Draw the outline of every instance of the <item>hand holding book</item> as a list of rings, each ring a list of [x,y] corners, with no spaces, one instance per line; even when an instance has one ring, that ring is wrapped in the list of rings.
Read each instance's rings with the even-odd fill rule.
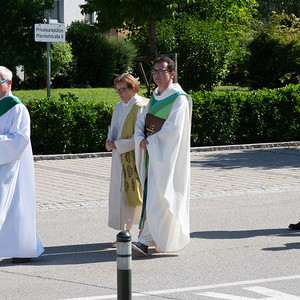
[[[146,114],[145,125],[145,129],[144,134],[145,132],[145,138],[159,131],[163,125],[165,121],[165,119],[160,118],[148,113]]]

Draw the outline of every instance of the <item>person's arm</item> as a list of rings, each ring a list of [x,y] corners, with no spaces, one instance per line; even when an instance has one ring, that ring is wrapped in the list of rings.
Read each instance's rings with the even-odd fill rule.
[[[114,126],[113,125],[115,121],[114,121],[116,116],[116,112],[118,109],[118,104],[116,104],[113,111],[110,127],[109,125],[108,130],[108,136],[105,145],[107,151],[111,151],[112,149],[116,149],[116,147],[113,140],[112,135],[113,137],[112,128],[114,128]]]
[[[113,149],[117,149],[115,143],[112,141],[108,139],[106,141],[106,147],[107,151],[111,151]]]
[[[131,151],[135,149],[135,138],[134,133],[130,138],[126,139],[120,139],[115,141],[114,143],[119,153],[122,154]],[[138,121],[143,112],[144,107],[140,107],[137,112],[137,119]]]
[[[146,114],[148,110],[148,105],[144,110],[143,112],[137,120],[135,128],[135,133],[134,137],[136,145],[138,144],[142,149],[147,150],[147,146],[148,142],[145,138],[144,131]]]
[[[23,104],[17,104],[8,112],[6,112],[10,114],[8,121],[12,123],[8,132],[9,133],[0,134],[0,165],[12,162],[19,159],[25,149],[30,142],[30,117],[28,112],[26,108]]]

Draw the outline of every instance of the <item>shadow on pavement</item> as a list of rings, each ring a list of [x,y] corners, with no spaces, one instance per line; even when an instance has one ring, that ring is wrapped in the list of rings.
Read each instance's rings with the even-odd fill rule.
[[[116,261],[116,249],[112,248],[110,243],[97,243],[95,244],[87,244],[71,245],[61,246],[45,247],[45,251],[37,261],[36,263],[39,265],[57,265],[80,264],[99,263],[103,262]]]
[[[211,152],[205,156],[203,160],[191,160],[191,167],[214,168],[230,169],[241,168],[249,167],[250,168],[260,167],[264,169],[277,169],[289,167],[296,168],[300,167],[300,149],[294,148],[282,148],[278,149],[273,149],[245,150],[235,152],[231,152],[217,153]]]
[[[68,265],[85,264],[107,262],[117,262],[116,253],[116,248],[112,248],[110,243],[98,243],[96,244],[91,244],[69,245],[61,246],[45,247],[45,252],[37,259],[33,259],[25,265]],[[144,260],[162,258],[173,257],[177,257],[177,254],[170,254],[158,253],[154,251],[156,250],[149,249],[149,256],[143,256],[137,253],[133,252],[132,257],[133,260]],[[7,259],[3,259],[0,263],[1,266],[16,265],[21,265],[19,264],[11,264],[11,258]]]
[[[214,239],[239,239],[255,237],[260,236],[277,236],[281,237],[288,236],[295,236],[299,237],[300,235],[300,231],[293,231],[289,229],[284,229],[280,228],[278,229],[271,229],[251,230],[229,231],[208,231],[196,232],[192,232],[190,236],[192,238]]]
[[[270,251],[278,251],[291,250],[300,249],[300,243],[288,243],[286,244],[283,245],[285,246],[279,247],[264,248],[261,250]]]

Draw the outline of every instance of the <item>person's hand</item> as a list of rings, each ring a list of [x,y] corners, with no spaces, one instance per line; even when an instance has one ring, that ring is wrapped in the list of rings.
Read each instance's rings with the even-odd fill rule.
[[[145,139],[143,139],[140,143],[140,147],[145,150],[147,150],[147,145],[149,142]]]
[[[107,140],[107,143],[106,141],[108,147],[112,149],[116,149],[115,143],[113,141],[109,140]]]

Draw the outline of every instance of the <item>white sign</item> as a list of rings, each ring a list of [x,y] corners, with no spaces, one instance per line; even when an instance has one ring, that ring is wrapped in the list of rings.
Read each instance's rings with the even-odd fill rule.
[[[35,41],[38,42],[51,42],[49,43],[58,42],[65,42],[65,26],[62,22],[57,24],[35,24]]]

